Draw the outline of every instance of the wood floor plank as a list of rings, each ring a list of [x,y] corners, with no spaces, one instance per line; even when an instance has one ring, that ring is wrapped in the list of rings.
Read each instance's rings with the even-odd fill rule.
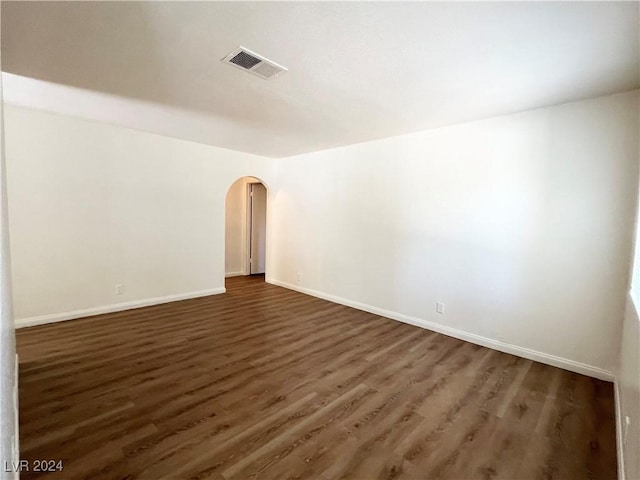
[[[22,458],[63,460],[63,472],[23,472],[21,478],[115,480],[247,479],[416,479],[534,479],[616,479],[614,402],[611,384],[499,352],[264,283],[261,277],[228,278],[225,294],[18,330],[17,341],[20,363],[20,429]]]

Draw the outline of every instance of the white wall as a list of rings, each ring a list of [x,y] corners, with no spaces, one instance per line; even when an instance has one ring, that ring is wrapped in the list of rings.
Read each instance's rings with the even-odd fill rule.
[[[499,348],[593,375],[611,379],[616,366],[628,275],[637,184],[638,136],[637,91],[625,93],[279,160],[272,212],[273,242],[269,280]],[[446,314],[435,313],[437,300],[446,303]]]
[[[619,409],[619,429],[618,433],[621,441],[619,448],[623,454],[623,465],[618,466],[624,468],[625,477],[630,480],[640,479],[640,318],[638,308],[640,304],[640,247],[638,243],[640,236],[640,222],[636,219],[635,249],[631,287],[627,300],[620,349],[620,361],[617,382]],[[625,426],[627,416],[629,420],[629,426]],[[640,107],[640,103],[636,103],[636,108]]]
[[[617,379],[617,385],[620,405],[619,416],[619,433],[622,441],[623,461],[626,479],[633,480],[640,478],[640,336],[640,323],[637,309],[633,299],[639,299],[636,293],[629,295],[623,328],[620,355],[620,367]],[[629,418],[629,426],[625,427],[625,417]],[[625,435],[625,428],[629,428]]]
[[[116,304],[135,305],[154,299],[220,292],[224,287],[224,217],[225,199],[229,186],[240,176],[255,175],[270,181],[274,173],[274,161],[266,158],[94,122],[21,108],[8,106],[6,110],[6,139],[15,314],[18,324],[69,317],[68,313],[88,314]],[[116,284],[124,285],[124,295],[115,295]]]
[[[0,471],[0,480],[19,478],[16,472],[8,471],[13,469],[4,467],[18,460],[18,454],[17,387],[15,336],[12,306],[11,277],[11,261],[9,243],[9,235],[7,209],[7,195],[5,157],[4,115],[2,97],[2,83],[0,80],[0,465],[4,466]]]

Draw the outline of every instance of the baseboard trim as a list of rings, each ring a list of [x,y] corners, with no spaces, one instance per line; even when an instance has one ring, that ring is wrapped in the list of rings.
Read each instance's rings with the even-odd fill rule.
[[[561,357],[510,344],[439,324],[415,317],[357,302],[315,290],[295,285],[275,279],[269,278],[266,282],[326,300],[409,324],[489,348],[560,368],[607,381],[615,381],[613,372],[593,366]]]
[[[225,278],[241,276],[245,275],[244,274],[244,272],[240,271],[236,272],[233,272],[225,273]]]
[[[622,417],[623,419],[618,379],[614,379],[614,396],[615,406],[616,428],[616,440],[617,462],[618,480],[625,480],[626,478],[624,463],[623,427]]]
[[[15,329],[70,320],[104,314],[139,308],[189,299],[218,294],[225,293],[226,289],[223,287],[218,288],[152,298],[121,303],[66,312],[55,314],[33,317],[15,320]]]

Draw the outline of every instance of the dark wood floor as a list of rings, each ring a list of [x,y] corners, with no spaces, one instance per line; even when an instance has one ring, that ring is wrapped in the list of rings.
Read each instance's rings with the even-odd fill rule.
[[[20,430],[22,459],[63,459],[64,470],[43,477],[65,479],[323,479],[612,479],[616,477],[613,392],[611,384],[495,351],[264,283],[261,278],[229,278],[226,294],[20,330],[17,335],[20,358]],[[21,478],[38,477],[32,471]]]

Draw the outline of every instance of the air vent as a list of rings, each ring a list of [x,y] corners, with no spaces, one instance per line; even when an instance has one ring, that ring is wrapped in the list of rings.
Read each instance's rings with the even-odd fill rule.
[[[287,70],[286,68],[251,51],[243,47],[239,47],[225,57],[222,61],[247,72],[251,73],[264,79],[270,79]]]

